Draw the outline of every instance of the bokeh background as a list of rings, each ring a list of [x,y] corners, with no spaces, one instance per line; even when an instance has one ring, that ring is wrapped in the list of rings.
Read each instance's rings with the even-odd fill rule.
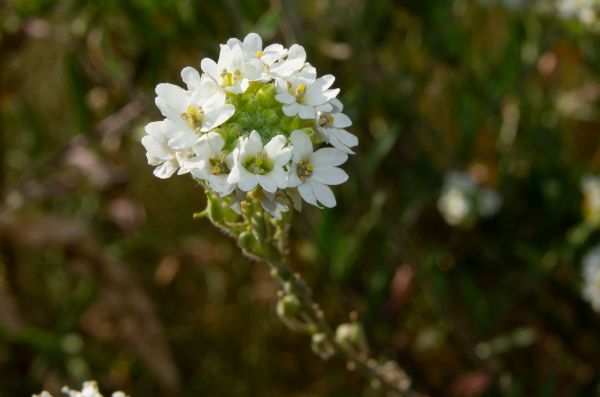
[[[294,221],[291,265],[307,277],[330,319],[340,322],[357,309],[376,357],[396,360],[412,377],[416,389],[437,396],[596,396],[600,386],[600,317],[581,296],[581,257],[600,240],[580,188],[582,178],[600,169],[600,51],[595,14],[570,10],[551,1],[383,0],[246,0],[129,0],[5,0],[0,3],[0,396],[24,396],[93,378],[107,391],[123,390],[134,396],[376,396],[366,381],[336,358],[324,362],[312,354],[307,337],[289,332],[274,313],[277,287],[264,266],[246,261],[232,243],[204,220],[192,220],[192,214],[205,208],[203,193],[187,175],[162,181],[153,176],[140,141],[145,123],[160,118],[152,100],[157,82],[178,82],[181,68],[218,55],[218,44],[255,30],[268,42],[301,43],[320,73],[333,73],[361,144],[346,167],[351,181],[335,190],[339,205],[330,211],[307,208]],[[437,204],[446,176],[454,171],[466,172],[478,185],[497,192],[502,205],[494,216],[448,225]]]

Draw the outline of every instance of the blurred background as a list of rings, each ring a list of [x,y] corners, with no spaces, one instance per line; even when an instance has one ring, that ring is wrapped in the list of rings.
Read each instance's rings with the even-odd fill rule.
[[[192,214],[205,208],[203,193],[187,175],[162,181],[153,176],[140,141],[145,123],[160,118],[152,100],[157,82],[180,83],[179,71],[186,65],[198,66],[202,57],[218,57],[218,44],[255,30],[268,42],[301,43],[321,74],[333,73],[361,145],[346,167],[351,181],[335,190],[339,205],[330,211],[308,208],[294,221],[291,265],[307,278],[331,320],[346,321],[351,310],[357,309],[377,358],[395,360],[411,375],[416,389],[437,396],[600,396],[600,316],[583,296],[582,257],[600,241],[600,181],[592,178],[600,169],[600,61],[598,5],[594,0],[498,1],[439,0],[197,1],[129,0],[5,0],[0,3],[0,396],[25,396],[94,378],[105,391],[123,390],[133,396],[377,396],[360,375],[348,371],[338,358],[324,362],[310,352],[308,337],[289,332],[274,313],[277,287],[264,266],[248,262],[230,241],[204,220],[192,220]]]

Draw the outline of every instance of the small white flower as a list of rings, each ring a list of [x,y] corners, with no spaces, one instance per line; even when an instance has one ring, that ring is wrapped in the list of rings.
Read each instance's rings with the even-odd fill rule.
[[[278,63],[278,69],[285,62],[284,60],[288,54],[288,50],[280,44],[273,44],[269,45],[263,49],[262,39],[257,33],[250,33],[244,38],[243,42],[236,38],[232,38],[228,40],[227,44],[231,49],[238,45],[240,46],[246,59],[251,61],[258,58],[262,65],[262,72],[260,80],[263,82],[267,82],[272,79],[271,70],[274,64]],[[304,52],[304,60],[306,56]]]
[[[162,121],[148,123],[145,128],[147,134],[142,139],[142,143],[146,150],[148,164],[156,167],[153,173],[159,178],[164,179],[171,177],[180,168],[180,175],[188,171],[184,168],[181,170],[179,161],[180,155],[167,144],[168,139],[163,133],[161,127]]]
[[[223,196],[230,194],[235,187],[235,184],[231,184],[227,182],[228,175],[233,167],[233,155],[223,151],[225,141],[218,133],[211,131],[200,138],[199,142],[195,145],[193,149],[196,156],[193,160],[197,167],[192,168],[191,172],[194,177],[207,181],[211,189]]]
[[[290,48],[285,59],[278,59],[277,62],[270,66],[270,72],[277,77],[289,77],[296,73],[301,71],[306,65],[306,52],[304,48],[297,44],[293,44]]]
[[[590,224],[596,224],[600,223],[600,177],[589,175],[584,177],[581,183],[581,189],[583,193],[584,199],[582,208],[585,220]]]
[[[166,118],[162,127],[165,135],[169,138],[168,145],[177,150],[188,149],[198,141],[200,135],[219,126],[229,119],[235,113],[235,106],[225,103],[226,95],[220,91],[212,79],[205,76],[200,77],[197,71],[192,68],[185,68],[182,72],[183,79],[191,90],[185,90],[178,86],[166,83],[159,84],[156,88],[157,97],[155,101],[161,112]]]
[[[469,226],[479,218],[487,218],[492,216],[497,213],[502,204],[502,200],[498,192],[492,189],[483,187],[476,183],[468,173],[454,171],[447,174],[442,191],[437,203],[438,208],[444,219],[450,226]]]
[[[242,190],[247,192],[259,185],[267,192],[274,193],[278,188],[283,189],[287,186],[287,179],[286,174],[283,168],[289,161],[291,156],[291,148],[286,147],[287,142],[283,135],[278,135],[274,137],[263,147],[262,141],[260,136],[256,131],[252,131],[249,137],[241,138],[237,148],[233,150],[234,165],[232,170],[228,177],[227,182],[231,184],[236,184]]]
[[[461,224],[466,221],[472,210],[472,205],[466,192],[458,187],[452,186],[444,190],[438,201],[438,208],[448,224],[454,226]]]
[[[352,122],[348,116],[342,113],[343,105],[338,99],[334,98],[329,102],[333,107],[333,112],[327,113],[317,112],[316,123],[317,130],[325,142],[330,144],[336,148],[349,154],[355,154],[350,148],[358,145],[358,138],[354,135],[344,129],[351,126]]]
[[[296,130],[291,133],[290,139],[293,146],[292,164],[289,175],[289,187],[297,187],[298,191],[303,199],[310,204],[317,206],[322,205],[329,208],[336,206],[336,199],[328,185],[338,185],[345,182],[349,176],[341,169],[337,167],[345,162],[348,158],[347,154],[336,149],[332,148],[321,148],[314,152],[311,140],[305,132],[301,130]]]
[[[582,295],[592,306],[594,310],[600,312],[600,246],[597,246],[586,254],[583,259],[583,274],[584,282],[582,290]]]
[[[208,57],[201,60],[201,70],[220,86],[229,92],[236,94],[240,94],[245,92],[249,86],[249,82],[261,79],[262,69],[260,59],[247,59],[244,54],[242,48],[238,43],[232,47],[225,45],[221,45],[220,55],[217,63]]]
[[[337,96],[339,89],[329,89],[335,80],[334,76],[330,75],[326,75],[314,80],[298,74],[286,79],[276,79],[276,100],[283,104],[283,112],[288,116],[293,116],[297,115],[302,119],[315,119],[318,112],[329,112],[333,110],[333,106],[328,102]]]
[[[69,397],[103,397],[99,390],[96,381],[88,381],[83,383],[82,389],[80,391],[71,389],[67,386],[63,387],[61,391],[65,395]],[[33,397],[53,397],[50,393],[46,391],[42,391],[39,395],[33,395]],[[121,391],[117,391],[112,394],[112,397],[127,397],[126,394]]]

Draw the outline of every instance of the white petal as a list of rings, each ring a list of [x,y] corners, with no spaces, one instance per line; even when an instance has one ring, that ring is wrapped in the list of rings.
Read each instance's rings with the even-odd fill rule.
[[[288,183],[288,178],[286,173],[283,169],[282,167],[276,167],[269,173],[270,177],[274,180],[278,188],[283,189],[287,187]]]
[[[287,92],[282,92],[277,94],[276,93],[275,99],[279,102],[288,105],[295,102],[296,98]]]
[[[345,145],[349,147],[352,147],[357,146],[359,142],[357,137],[354,135],[345,130],[340,129],[335,132],[335,136]]]
[[[299,109],[299,105],[296,103],[291,103],[293,104],[285,105],[284,105],[282,109],[284,114],[287,116],[291,117],[296,115],[298,113]]]
[[[198,141],[199,137],[195,133],[191,131],[181,131],[179,134],[168,140],[168,143],[171,148],[178,150],[183,150],[188,149],[195,145]]]
[[[181,72],[182,79],[186,84],[189,90],[191,91],[195,90],[200,87],[201,80],[199,72],[195,68],[191,67],[185,67]]]
[[[202,120],[202,131],[208,131],[222,124],[226,121],[235,113],[235,109],[234,105],[228,104],[224,104],[218,107],[210,109],[207,108]]]
[[[241,164],[237,166],[233,167],[231,171],[227,177],[227,182],[231,184],[235,184],[239,182],[241,179],[241,169],[240,171]]]
[[[250,52],[255,53],[258,51],[262,50],[262,40],[261,38],[258,34],[254,33],[250,33],[244,38],[243,45],[243,46],[245,50]]]
[[[346,115],[342,113],[335,113],[331,115],[334,118],[333,123],[334,127],[342,129],[345,128],[349,127],[353,124],[352,123],[351,119]]]
[[[313,153],[313,148],[312,143],[308,135],[304,131],[300,130],[293,130],[290,136],[290,139],[292,143],[293,149],[293,160],[296,164],[301,161],[306,157]]]
[[[319,182],[323,184],[330,185],[338,185],[343,183],[348,180],[348,176],[346,172],[339,168],[335,167],[318,167],[313,170],[312,178]]]
[[[275,180],[268,175],[258,175],[258,182],[263,189],[268,192],[273,193],[277,190],[277,186]]]
[[[317,203],[316,198],[311,185],[309,184],[311,183],[305,183],[297,187],[297,189],[301,196],[306,202],[315,206],[320,207]]]
[[[315,167],[324,166],[337,166],[343,164],[347,160],[348,156],[347,154],[338,150],[334,148],[321,148],[313,153],[312,158],[312,162]]]
[[[169,161],[165,162],[160,166],[156,168],[153,172],[153,174],[157,177],[162,179],[166,179],[172,176],[177,170],[179,168],[177,162],[173,160],[174,161]]]
[[[315,181],[312,178],[309,182],[317,199],[320,203],[326,207],[331,208],[336,205],[336,200],[331,189],[327,186]]]
[[[217,63],[213,60],[209,58],[205,58],[201,60],[201,70],[209,76],[216,82],[220,81],[219,80],[219,71]]]
[[[258,182],[258,178],[257,175],[249,173],[244,169],[240,169],[241,177],[239,182],[238,183],[238,187],[242,190],[247,192],[253,189],[257,186]]]
[[[300,104],[299,107],[298,116],[302,119],[308,120],[310,119],[314,119],[316,115],[314,107],[313,107],[309,105]]]

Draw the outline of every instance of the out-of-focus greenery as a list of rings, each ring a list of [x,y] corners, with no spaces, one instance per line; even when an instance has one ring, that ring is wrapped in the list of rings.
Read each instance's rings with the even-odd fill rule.
[[[346,167],[351,181],[336,190],[339,205],[333,211],[308,208],[294,220],[292,266],[308,278],[329,317],[344,322],[349,311],[357,308],[376,356],[394,359],[410,374],[417,389],[435,396],[597,396],[600,384],[600,318],[580,296],[580,259],[587,248],[599,242],[600,234],[583,226],[581,176],[599,171],[600,50],[597,32],[524,1],[504,4],[461,0],[177,1],[4,0],[0,10],[0,396],[21,396],[94,378],[107,390],[121,389],[134,396],[377,396],[360,375],[348,371],[335,359],[323,363],[311,353],[305,336],[289,333],[273,312],[277,288],[264,266],[248,262],[225,236],[191,214],[204,208],[203,193],[188,176],[159,181],[152,174],[139,141],[145,124],[160,117],[152,102],[157,82],[178,82],[181,68],[218,55],[218,44],[256,30],[266,41],[305,45],[311,63],[323,74],[333,73],[361,144]],[[502,196],[501,212],[468,228],[447,226],[435,206],[446,173],[462,169]]]

